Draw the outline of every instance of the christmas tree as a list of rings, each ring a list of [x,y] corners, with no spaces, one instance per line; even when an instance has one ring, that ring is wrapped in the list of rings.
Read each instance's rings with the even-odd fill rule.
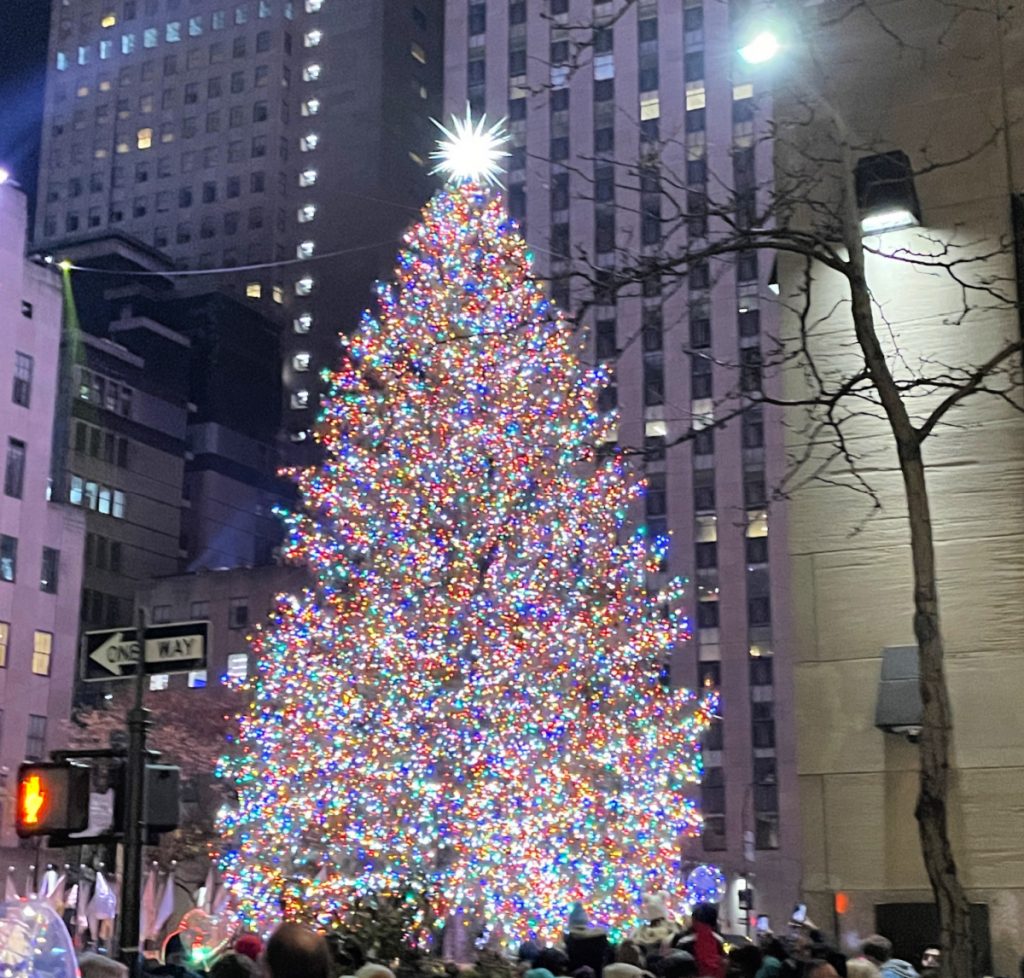
[[[651,595],[646,583],[663,558],[667,541],[626,529],[629,507],[645,487],[619,454],[606,452],[616,420],[595,408],[606,373],[581,367],[579,339],[531,275],[532,256],[498,195],[477,180],[498,153],[487,131],[468,123],[449,138],[450,184],[433,198],[405,239],[393,284],[380,286],[376,314],[366,314],[330,384],[317,433],[324,461],[296,474],[304,507],[289,516],[291,558],[307,562],[315,578],[308,590],[281,603],[276,619],[253,638],[258,667],[233,750],[220,767],[237,788],[238,806],[223,817],[230,848],[223,866],[243,920],[260,927],[296,909],[328,920],[365,892],[394,892],[415,878],[429,885],[431,911],[440,919],[455,906],[480,906],[510,934],[547,936],[563,928],[568,905],[584,900],[594,917],[622,926],[635,918],[642,891],[679,888],[683,838],[699,833],[700,817],[688,795],[700,774],[699,741],[715,703],[662,683],[662,665],[687,635],[679,580]],[[459,146],[473,140],[484,165],[462,174]]]

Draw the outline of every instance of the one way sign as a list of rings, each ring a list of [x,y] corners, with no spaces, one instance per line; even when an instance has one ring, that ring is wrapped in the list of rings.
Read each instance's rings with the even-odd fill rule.
[[[144,666],[146,674],[185,672],[204,669],[207,664],[209,621],[195,621],[150,626],[146,631]],[[135,676],[139,653],[139,645],[135,628],[125,628],[86,632],[83,637],[82,679],[86,681],[103,681]]]

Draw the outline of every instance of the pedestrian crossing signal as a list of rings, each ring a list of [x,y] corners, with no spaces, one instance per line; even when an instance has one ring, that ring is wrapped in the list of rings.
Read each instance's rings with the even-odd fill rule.
[[[20,838],[56,833],[85,831],[88,824],[90,785],[90,768],[64,762],[24,764],[19,767],[17,795],[16,830]]]

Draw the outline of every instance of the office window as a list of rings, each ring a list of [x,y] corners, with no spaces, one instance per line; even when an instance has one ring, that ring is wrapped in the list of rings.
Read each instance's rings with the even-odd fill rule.
[[[58,584],[60,550],[43,546],[42,551],[40,590],[47,593],[57,594]]]
[[[293,329],[295,333],[302,334],[310,333],[313,321],[313,316],[309,313],[304,313],[293,319]]]
[[[12,397],[13,403],[26,408],[30,406],[33,369],[33,356],[16,351],[15,358]]]
[[[30,714],[27,735],[25,760],[30,761],[38,761],[43,759],[46,747],[47,717],[43,715]]]
[[[244,628],[249,624],[249,618],[248,597],[235,597],[230,599],[229,606],[229,628],[233,629]]]
[[[10,636],[10,622],[0,621],[0,668],[5,668],[7,665],[7,659]]]
[[[26,453],[26,446],[24,442],[9,437],[5,468],[4,487],[5,495],[15,498],[21,498],[23,493]]]
[[[32,672],[37,675],[50,676],[51,665],[53,634],[47,631],[35,630],[34,635],[32,665]]]

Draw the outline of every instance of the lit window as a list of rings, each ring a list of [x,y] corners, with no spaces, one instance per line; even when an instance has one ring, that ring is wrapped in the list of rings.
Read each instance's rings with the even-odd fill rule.
[[[427,60],[426,53],[422,46],[415,42],[412,42],[410,49],[410,53],[415,60],[422,64],[426,64]]]
[[[242,4],[236,7],[234,15],[234,21],[237,26],[245,23],[248,21],[248,4]]]
[[[284,300],[284,291],[282,285],[274,285],[272,288],[272,298],[275,303],[282,304]]]
[[[90,55],[90,50],[88,46],[79,46],[78,51],[78,65],[85,65],[89,63]]]
[[[733,86],[733,100],[737,101],[752,98],[754,93],[753,83],[745,83],[739,84]]]
[[[315,29],[308,32],[304,35],[304,46],[310,48],[318,46],[321,42],[323,34],[319,29]]]
[[[300,243],[297,247],[297,257],[300,259],[312,258],[315,250],[315,243],[311,240],[307,240]]]
[[[706,107],[706,91],[702,83],[700,87],[687,91],[686,96],[686,110],[693,111]]]
[[[172,43],[180,41],[181,37],[181,22],[173,21],[166,24],[165,38],[167,42]]]
[[[652,95],[641,99],[640,108],[640,117],[642,121],[660,118],[660,103],[658,95]]]
[[[100,22],[102,28],[107,29],[114,27],[116,25],[117,21],[116,17],[114,13],[108,13],[103,16]]]
[[[246,297],[251,298],[258,299],[262,297],[262,285],[258,282],[251,282],[246,285]]]
[[[313,13],[321,11],[324,0],[305,0],[305,10],[309,13]]]
[[[310,353],[306,352],[295,353],[292,359],[292,363],[294,370],[301,372],[309,371],[310,365]]]
[[[239,653],[229,654],[227,660],[227,676],[229,679],[240,680],[247,678],[248,672],[248,664],[249,660],[248,653]]]
[[[319,112],[321,104],[319,98],[312,98],[303,102],[301,108],[301,112],[303,116],[316,116]]]
[[[768,515],[766,510],[752,510],[747,512],[747,518],[748,522],[746,532],[747,538],[753,538],[766,537],[768,534]]]
[[[212,14],[212,21],[211,26],[213,30],[221,30],[225,28],[226,24],[226,13],[223,11],[217,11]]]
[[[115,150],[117,154],[125,154],[130,151],[130,147],[128,143],[124,142],[120,142],[116,145]]]
[[[76,96],[80,98],[88,97],[90,89],[87,85],[83,85],[78,87],[76,91]]]
[[[169,685],[169,674],[163,673],[165,674],[154,674],[149,677],[149,689],[152,691],[166,690]]]
[[[37,675],[46,676],[50,675],[53,635],[49,632],[38,630],[34,632],[32,664],[32,672]]]
[[[319,142],[319,134],[311,133],[304,136],[300,139],[300,148],[302,152],[309,152],[315,150]]]
[[[317,63],[313,63],[305,66],[303,69],[302,76],[304,81],[316,81],[320,79],[322,71],[321,65]]]
[[[122,54],[130,54],[135,50],[136,44],[136,36],[132,33],[122,35],[121,42],[121,46]]]
[[[603,53],[605,54],[595,55],[593,62],[593,76],[595,81],[613,79],[615,74],[614,57],[613,53]]]
[[[293,409],[299,410],[307,408],[309,403],[309,390],[302,389],[291,393],[290,404]]]
[[[157,28],[146,28],[143,33],[143,44],[144,48],[156,48],[158,41],[158,32]]]
[[[304,276],[304,277],[295,282],[295,294],[301,296],[307,296],[313,291],[314,281],[311,276]]]
[[[84,483],[83,478],[74,474],[71,478],[69,493],[69,504],[77,506],[81,506],[83,501]]]
[[[191,37],[201,36],[203,32],[202,20],[202,16],[194,16],[189,18],[188,25],[188,32]]]
[[[318,171],[314,169],[305,169],[299,175],[299,183],[300,187],[310,187],[316,184],[318,175]]]
[[[272,12],[270,0],[260,0],[258,8],[258,17],[264,19],[271,16]]]
[[[137,148],[141,150],[151,149],[153,140],[153,128],[144,128],[137,131]]]
[[[197,670],[189,671],[188,676],[188,684],[189,688],[204,688],[207,684],[207,670]]]
[[[9,643],[10,629],[10,624],[7,622],[0,622],[0,668],[5,668],[7,665],[7,656]]]
[[[293,319],[293,328],[295,333],[305,334],[310,332],[313,321],[313,316],[309,313],[304,313]]]
[[[101,60],[108,60],[113,54],[113,46],[114,42],[110,40],[101,40],[99,43],[99,55]]]
[[[299,208],[297,214],[297,219],[299,223],[308,223],[314,220],[316,215],[316,206],[313,204],[306,204]]]
[[[695,542],[700,543],[708,543],[717,541],[717,517],[713,514],[702,514],[696,516],[696,527]]]
[[[123,491],[117,490],[113,490],[112,511],[111,515],[115,518],[122,519],[125,517],[125,495]]]
[[[102,92],[107,92],[111,90],[111,84],[110,80],[102,80],[99,85],[99,90]]]
[[[56,58],[56,67],[58,71],[67,71],[69,64],[67,54],[63,52],[58,52]]]

